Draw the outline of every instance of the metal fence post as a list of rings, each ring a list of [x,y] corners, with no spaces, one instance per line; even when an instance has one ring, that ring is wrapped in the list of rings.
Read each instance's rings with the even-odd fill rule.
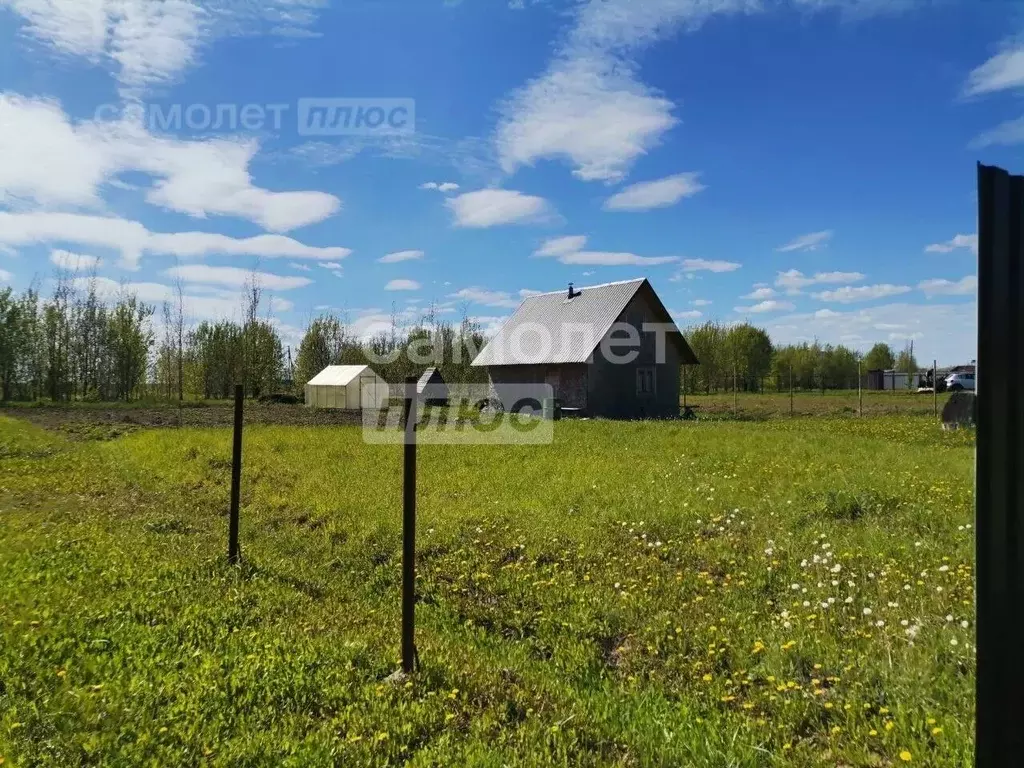
[[[933,359],[932,377],[933,401],[933,416],[937,417],[938,413],[937,396],[937,360]]]
[[[240,488],[241,472],[244,388],[236,384],[235,392],[231,490],[229,520],[229,537],[228,558],[229,564],[237,564],[240,560],[239,527]]]
[[[1019,300],[1024,288],[1024,176],[1012,176],[999,168],[978,165],[978,298],[976,480],[975,568],[976,572],[977,647],[975,764],[980,768],[1005,766],[1024,751],[1024,731],[1019,722],[1019,696],[1024,684],[1024,621],[1020,618],[1024,599],[1024,403],[1019,394],[1019,383],[1024,372],[1019,351],[1024,343],[1024,315]]]
[[[402,602],[402,672],[410,675],[416,667],[416,653],[414,635],[415,589],[416,488],[416,424],[418,417],[416,378],[412,376],[406,380],[405,390],[404,421],[403,516]]]
[[[858,356],[858,414],[861,418],[863,415],[863,406],[862,383],[862,363]]]
[[[738,412],[738,401],[737,378],[737,367],[734,361],[733,370],[733,379],[734,401],[734,411]]]
[[[794,414],[794,410],[793,368],[791,363],[789,373],[789,378],[790,410],[790,414],[791,418]]]

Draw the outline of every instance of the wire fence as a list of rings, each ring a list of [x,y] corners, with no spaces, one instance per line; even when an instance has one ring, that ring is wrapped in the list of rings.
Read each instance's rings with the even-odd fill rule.
[[[753,420],[794,417],[860,416],[864,417],[894,415],[940,417],[949,393],[922,392],[901,390],[888,391],[850,389],[817,391],[808,390],[748,392],[723,390],[716,392],[681,393],[681,404],[684,411],[699,419],[710,418],[735,418]]]

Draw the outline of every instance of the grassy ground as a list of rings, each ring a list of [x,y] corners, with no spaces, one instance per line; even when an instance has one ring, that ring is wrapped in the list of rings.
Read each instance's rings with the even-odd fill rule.
[[[384,680],[397,667],[400,572],[400,447],[364,445],[355,427],[254,426],[246,431],[241,568],[225,564],[229,429],[138,430],[111,440],[78,440],[0,415],[0,754],[8,765],[374,765],[955,766],[971,764],[973,703],[972,435],[941,431],[929,417],[782,419],[764,422],[652,423],[558,422],[552,446],[425,446],[420,450],[418,643],[422,668],[410,682],[395,685]]]

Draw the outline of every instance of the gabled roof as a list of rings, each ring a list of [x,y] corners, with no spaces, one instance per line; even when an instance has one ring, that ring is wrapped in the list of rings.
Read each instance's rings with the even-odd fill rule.
[[[308,385],[323,386],[346,386],[362,374],[367,373],[377,377],[376,373],[367,365],[333,365],[327,367],[307,382]]]
[[[417,393],[422,395],[424,391],[429,385],[431,392],[440,392],[447,389],[443,377],[440,372],[436,367],[429,367],[423,373],[417,383]]]
[[[586,362],[638,291],[645,290],[659,322],[672,323],[668,338],[678,345],[682,363],[697,363],[696,358],[646,278],[629,280],[580,288],[571,300],[566,290],[528,296],[474,360],[472,366],[578,363]]]

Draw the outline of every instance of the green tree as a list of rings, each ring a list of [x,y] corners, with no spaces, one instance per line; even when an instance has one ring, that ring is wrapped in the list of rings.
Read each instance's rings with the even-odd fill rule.
[[[856,387],[857,378],[857,359],[854,351],[842,345],[835,346],[827,345],[823,351],[823,370],[825,386],[832,389],[843,389]]]
[[[153,307],[140,302],[134,294],[126,294],[120,298],[110,314],[108,322],[109,351],[114,385],[113,397],[127,401],[137,395],[144,384],[149,355],[155,337],[149,323],[153,313]]]
[[[22,329],[21,306],[14,296],[11,288],[0,290],[0,402],[11,399],[19,367],[25,352],[25,341]]]
[[[734,369],[738,377],[737,386],[748,391],[756,391],[761,389],[763,380],[770,373],[773,348],[770,338],[765,330],[745,323],[732,326],[725,335],[725,353],[729,363],[726,373],[731,376]]]
[[[876,343],[865,356],[863,362],[863,371],[880,370],[888,370],[893,368],[895,364],[895,356],[890,346],[885,343]]]
[[[701,390],[709,394],[722,386],[726,372],[731,376],[731,364],[726,347],[726,331],[720,324],[710,321],[686,330],[685,336],[700,364],[692,367],[688,370],[687,381],[688,390],[696,392]]]

